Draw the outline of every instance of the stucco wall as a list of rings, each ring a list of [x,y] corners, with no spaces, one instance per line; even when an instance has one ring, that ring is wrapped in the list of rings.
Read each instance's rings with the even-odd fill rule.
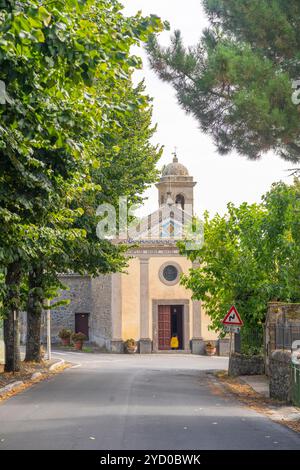
[[[127,270],[127,274],[122,274],[122,336],[124,340],[132,337],[138,341],[140,337],[140,259],[136,257],[129,260],[129,266]],[[149,311],[149,335],[152,339],[152,299],[159,299],[169,300],[176,299],[190,299],[190,293],[182,286],[179,283],[174,286],[168,286],[161,281],[159,277],[159,271],[162,265],[167,262],[179,264],[183,272],[187,272],[191,265],[189,261],[182,257],[152,257],[149,261],[149,303],[148,307]],[[191,319],[191,329],[192,327],[192,317]],[[192,335],[192,329],[189,334]]]
[[[129,266],[127,270],[128,274],[123,274],[122,277],[122,338],[125,340],[132,338],[139,341],[140,335],[140,317],[140,262],[138,258],[132,258],[129,262]]]
[[[205,341],[216,340],[218,339],[218,334],[213,331],[210,331],[209,328],[210,323],[211,325],[211,320],[209,316],[205,313],[205,310],[203,306],[202,305],[201,325],[201,335]]]
[[[189,337],[193,338],[193,309],[191,297],[191,292],[187,290],[179,283],[173,286],[166,285],[160,280],[159,273],[161,266],[166,263],[174,263],[180,265],[182,272],[187,273],[192,266],[191,262],[184,257],[176,256],[154,256],[149,259],[149,336],[152,340],[152,332],[153,328],[152,321],[152,304],[153,300],[189,300],[190,322],[190,326]],[[130,259],[127,274],[122,274],[122,336],[124,340],[129,338],[140,339],[140,259],[137,257]],[[216,340],[218,336],[213,332],[208,330],[210,320],[202,306],[201,311],[201,334],[204,340]]]
[[[165,300],[180,299],[185,300],[191,298],[191,292],[187,290],[179,283],[173,286],[168,286],[161,281],[159,277],[159,273],[161,266],[167,262],[171,264],[173,263],[178,264],[181,268],[183,273],[188,273],[188,271],[192,266],[190,261],[183,257],[178,257],[154,257],[150,259],[149,266],[149,302],[150,324],[150,331],[152,336],[152,301],[161,299]],[[190,300],[190,339],[192,336],[192,303]]]

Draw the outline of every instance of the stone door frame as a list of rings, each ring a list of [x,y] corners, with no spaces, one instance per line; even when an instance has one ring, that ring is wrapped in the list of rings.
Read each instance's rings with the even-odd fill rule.
[[[172,300],[158,299],[154,299],[152,302],[152,328],[153,352],[156,353],[162,352],[158,348],[158,306],[183,306],[183,345],[184,349],[180,351],[191,352],[190,343],[190,303],[189,299],[176,299]]]

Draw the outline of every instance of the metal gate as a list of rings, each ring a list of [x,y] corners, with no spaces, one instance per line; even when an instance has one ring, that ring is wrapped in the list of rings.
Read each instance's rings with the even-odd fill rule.
[[[294,405],[300,407],[300,365],[292,363],[292,400]]]

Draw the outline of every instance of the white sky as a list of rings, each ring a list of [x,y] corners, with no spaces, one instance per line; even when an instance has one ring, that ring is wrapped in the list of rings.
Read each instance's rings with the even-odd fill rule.
[[[224,212],[229,201],[239,204],[245,201],[250,202],[260,201],[261,195],[267,191],[273,182],[281,180],[286,182],[291,181],[286,170],[294,166],[290,163],[286,162],[271,154],[267,155],[259,161],[250,161],[233,153],[227,156],[218,155],[210,137],[201,132],[195,119],[184,112],[179,105],[172,87],[168,84],[161,81],[154,72],[150,69],[146,55],[142,49],[136,48],[133,52],[141,56],[144,64],[143,70],[137,73],[135,78],[139,80],[145,78],[148,94],[154,98],[154,106],[153,123],[158,123],[158,130],[154,138],[154,142],[165,146],[165,150],[159,166],[171,162],[173,149],[177,147],[179,161],[187,166],[190,173],[198,183],[195,189],[195,210],[198,215],[202,214],[204,210],[209,210],[211,214]],[[206,26],[207,21],[201,7],[201,0],[121,0],[125,7],[124,11],[125,15],[131,15],[140,10],[146,15],[153,13],[170,22],[172,31],[179,28],[182,32],[186,45],[195,45],[201,34],[201,30]],[[148,198],[143,209],[143,214],[149,213],[157,209],[157,191],[154,187],[146,193]],[[161,44],[168,44],[170,32],[164,32],[160,37]]]

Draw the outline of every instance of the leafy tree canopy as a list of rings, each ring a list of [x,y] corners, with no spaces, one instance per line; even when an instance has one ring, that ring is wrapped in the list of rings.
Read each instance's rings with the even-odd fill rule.
[[[161,31],[164,27],[159,18],[153,15],[144,19],[140,14],[128,19],[122,15],[121,6],[117,0],[55,0],[43,3],[37,0],[4,1],[0,3],[0,76],[2,93],[0,108],[0,221],[2,228],[0,236],[0,261],[6,275],[3,300],[5,319],[4,325],[7,355],[7,370],[11,370],[16,344],[14,331],[13,312],[19,310],[21,301],[20,288],[22,275],[29,272],[30,286],[27,312],[32,321],[39,318],[46,287],[57,281],[57,273],[67,269],[85,270],[91,274],[114,271],[124,266],[123,249],[95,239],[96,205],[104,194],[103,186],[114,179],[108,172],[109,165],[124,166],[125,158],[132,161],[135,168],[118,178],[115,170],[115,186],[111,185],[111,196],[114,201],[124,188],[132,200],[134,190],[139,196],[155,176],[155,164],[159,156],[159,150],[151,146],[148,139],[152,136],[150,101],[141,88],[134,90],[131,81],[133,69],[140,67],[140,59],[131,54],[131,47],[147,40],[150,34]],[[128,146],[130,121],[136,121],[141,118],[134,132],[134,146]],[[35,340],[31,345],[39,350],[39,341]],[[32,330],[39,331],[38,321]],[[140,167],[140,178],[135,170]],[[142,150],[146,152],[142,160]]]
[[[295,162],[300,161],[300,130],[299,107],[292,102],[293,88],[293,80],[300,80],[300,3],[296,0],[201,0],[211,25],[204,31],[198,45],[185,49],[180,31],[176,31],[168,48],[160,47],[155,36],[150,41],[148,47],[151,64],[161,78],[174,86],[179,102],[188,113],[192,113],[199,122],[202,130],[212,136],[219,152],[225,154],[233,150],[253,160],[272,149],[283,158]]]
[[[195,298],[203,301],[207,312],[212,321],[212,328],[218,332],[222,320],[232,304],[236,305],[245,323],[245,328],[254,328],[264,322],[268,301],[300,302],[299,280],[300,276],[300,240],[299,235],[300,213],[300,183],[297,179],[291,187],[283,183],[276,183],[262,199],[261,204],[250,204],[244,203],[238,207],[228,203],[228,213],[223,216],[217,215],[211,218],[205,213],[204,246],[198,251],[187,252],[181,243],[181,252],[197,264],[183,280],[183,284],[192,291]]]
[[[150,33],[161,29],[162,25],[157,17],[142,18],[139,14],[133,18],[126,18],[120,13],[121,5],[116,1],[101,0],[87,1],[69,0],[65,2],[51,1],[44,6],[37,0],[20,1],[2,1],[0,7],[0,77],[6,88],[6,104],[0,106],[0,219],[4,229],[1,235],[1,260],[12,261],[22,253],[31,252],[25,241],[29,238],[30,222],[34,223],[60,207],[62,195],[72,199],[77,188],[88,189],[91,183],[90,170],[100,165],[97,158],[107,136],[118,136],[121,131],[120,117],[139,105],[147,106],[147,99],[141,95],[132,100],[124,101],[124,89],[134,67],[139,67],[139,60],[130,54],[130,46],[146,39]],[[22,246],[16,247],[16,240],[23,241]]]

